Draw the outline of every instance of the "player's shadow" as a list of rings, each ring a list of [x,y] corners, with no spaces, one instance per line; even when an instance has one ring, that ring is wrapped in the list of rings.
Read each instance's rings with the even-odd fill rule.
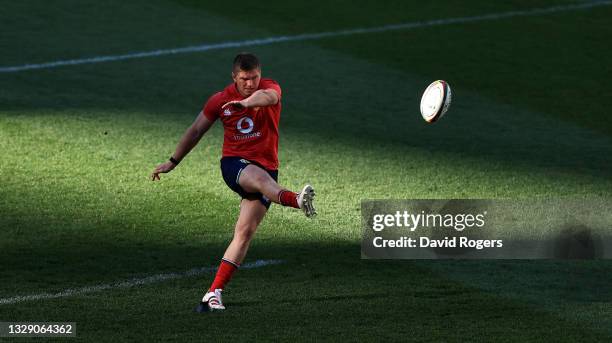
[[[324,303],[336,301],[357,300],[366,300],[387,298],[393,295],[387,293],[377,292],[379,293],[356,294],[321,296],[309,297],[305,300],[304,298],[286,299],[276,299],[274,304],[302,304],[306,301],[314,303]],[[269,303],[269,300],[265,300],[236,301],[228,301],[224,302],[229,306],[236,307],[243,307],[260,306],[258,305]]]
[[[558,234],[554,241],[553,251],[552,252],[555,259],[597,259],[603,257],[604,247],[601,237],[593,233],[591,229],[584,225],[570,225],[568,224],[559,230]]]

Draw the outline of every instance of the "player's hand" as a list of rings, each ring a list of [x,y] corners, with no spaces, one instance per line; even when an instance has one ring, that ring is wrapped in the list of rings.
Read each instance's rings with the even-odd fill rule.
[[[151,176],[152,181],[159,180],[160,180],[160,178],[159,174],[162,173],[167,173],[174,169],[176,166],[175,164],[169,161],[166,162],[161,164],[156,167]]]
[[[232,106],[239,110],[248,107],[248,104],[246,99],[242,99],[244,100],[238,100],[230,101],[224,104],[221,108],[224,109],[230,106]]]

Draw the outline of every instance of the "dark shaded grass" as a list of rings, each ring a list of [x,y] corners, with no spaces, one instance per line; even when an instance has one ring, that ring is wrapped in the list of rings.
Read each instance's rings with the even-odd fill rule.
[[[592,341],[606,340],[607,336],[600,330],[586,326],[560,312],[544,311],[540,301],[499,296],[504,293],[484,291],[459,282],[435,271],[442,262],[373,261],[355,260],[353,254],[358,246],[338,242],[327,244],[270,244],[255,246],[252,252],[260,257],[287,258],[286,264],[239,272],[226,292],[226,303],[229,309],[226,313],[198,315],[190,311],[197,304],[197,299],[209,276],[171,281],[127,290],[108,291],[62,299],[3,306],[0,313],[9,313],[12,320],[77,320],[80,338],[108,341],[141,339],[168,340],[212,339],[216,340],[261,339],[333,340],[344,339],[377,340],[381,339],[419,341],[456,340],[537,341],[552,339],[563,341],[587,340]],[[482,268],[508,272],[520,269],[524,287],[536,290],[541,284],[559,277],[541,263],[490,261],[485,263],[469,263],[459,268],[471,275],[487,276]],[[551,291],[572,291],[565,285],[552,282],[539,292],[553,302],[562,302],[560,298],[550,297]],[[596,270],[594,265],[583,263],[564,265],[575,272],[581,269]],[[161,251],[169,258],[182,252],[151,246],[153,250]],[[221,332],[209,328],[227,328],[230,324],[232,329]],[[537,278],[528,277],[540,273]]]

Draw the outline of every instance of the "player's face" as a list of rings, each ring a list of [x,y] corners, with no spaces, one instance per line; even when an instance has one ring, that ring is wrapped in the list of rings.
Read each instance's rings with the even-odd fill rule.
[[[247,97],[254,93],[258,88],[261,77],[261,73],[260,69],[253,69],[255,70],[246,71],[240,70],[232,72],[232,77],[236,85],[239,92],[243,97]]]

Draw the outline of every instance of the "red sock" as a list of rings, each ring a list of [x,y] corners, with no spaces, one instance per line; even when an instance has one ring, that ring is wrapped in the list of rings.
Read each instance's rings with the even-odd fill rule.
[[[239,266],[240,265],[225,259],[222,259],[221,263],[218,269],[214,280],[209,290],[211,292],[217,289],[224,289],[226,284],[229,282],[234,272],[238,269]]]
[[[298,195],[296,193],[286,190],[281,190],[279,193],[278,198],[281,205],[295,208],[299,208],[298,202],[297,199]]]

